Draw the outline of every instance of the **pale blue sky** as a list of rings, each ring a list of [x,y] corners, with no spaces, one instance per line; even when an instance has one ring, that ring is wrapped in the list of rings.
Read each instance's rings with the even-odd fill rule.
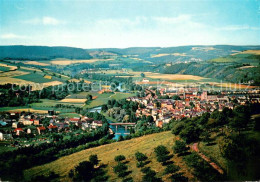
[[[157,46],[164,47],[184,45],[205,45],[222,44],[245,45],[260,45],[260,0],[179,0],[165,1],[159,0],[155,1],[127,0],[85,0],[11,0],[0,0],[0,45],[37,45],[60,46],[69,46],[86,48],[125,47],[150,46]]]

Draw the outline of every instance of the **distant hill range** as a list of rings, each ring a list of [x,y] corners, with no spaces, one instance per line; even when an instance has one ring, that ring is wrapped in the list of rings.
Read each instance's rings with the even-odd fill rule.
[[[40,60],[46,60],[58,58],[77,59],[88,59],[92,58],[89,54],[85,49],[69,47],[58,47],[38,46],[24,46],[17,45],[13,46],[0,46],[0,59],[8,59],[31,60],[35,59]]]
[[[110,48],[101,50],[114,53],[121,55],[129,55],[138,57],[138,58],[153,62],[154,63],[178,62],[191,61],[203,61],[211,59],[225,56],[242,51],[247,50],[259,50],[260,46],[241,46],[225,45],[203,46],[199,45],[196,45],[192,46],[188,46],[166,47],[136,47],[121,49],[114,49]]]
[[[203,46],[199,45],[189,46],[165,47],[134,47],[122,49],[116,48],[89,49],[85,49],[69,47],[59,47],[37,46],[23,46],[18,45],[14,46],[0,46],[0,59],[38,60],[46,60],[58,58],[77,59],[89,59],[93,57],[96,58],[100,57],[117,55],[122,56],[122,55],[127,56],[139,58],[156,64],[161,63],[174,62],[172,63],[180,62],[184,62],[203,61],[220,57],[223,57],[235,53],[246,50],[259,50],[260,46],[241,46],[225,45]]]

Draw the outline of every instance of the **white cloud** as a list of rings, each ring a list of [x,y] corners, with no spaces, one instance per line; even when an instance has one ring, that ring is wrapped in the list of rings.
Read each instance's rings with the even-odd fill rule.
[[[56,25],[60,24],[60,21],[54,18],[50,17],[43,17],[42,21],[44,25]]]
[[[191,20],[191,15],[182,14],[184,15],[180,15],[176,17],[153,17],[153,20],[157,21],[157,22],[165,24],[165,23],[168,24],[177,24],[186,22]]]
[[[252,27],[248,25],[230,25],[228,26],[224,26],[226,27],[217,28],[220,30],[232,31],[241,30],[260,30],[260,27]]]
[[[64,24],[65,22],[52,17],[49,17],[45,16],[47,17],[37,18],[36,18],[28,20],[23,21],[23,23],[34,25],[55,25]]]
[[[6,34],[0,35],[0,38],[3,39],[24,39],[28,37],[26,36],[24,36],[11,33]]]

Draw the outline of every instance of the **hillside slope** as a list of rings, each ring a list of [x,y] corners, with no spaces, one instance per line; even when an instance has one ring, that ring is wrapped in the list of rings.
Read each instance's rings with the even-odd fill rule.
[[[16,45],[18,46],[0,46],[0,59],[21,59],[19,60],[28,59],[35,59],[39,60],[52,59],[59,58],[78,59],[88,59],[92,57],[87,52],[87,51],[83,49],[79,48],[67,47],[58,47],[38,46],[22,46]]]
[[[114,157],[118,155],[125,155],[128,162],[127,165],[132,173],[129,175],[136,181],[141,181],[142,175],[140,168],[136,168],[136,160],[134,156],[135,152],[139,151],[146,154],[151,162],[147,165],[157,172],[157,177],[162,177],[164,168],[166,168],[157,162],[154,152],[154,148],[159,145],[164,145],[168,147],[169,151],[173,152],[171,148],[176,139],[174,135],[172,135],[170,131],[167,132],[157,133],[129,140],[105,145],[81,151],[68,156],[63,157],[53,162],[40,166],[35,167],[25,171],[24,173],[26,178],[30,178],[37,175],[46,175],[50,172],[53,171],[61,176],[61,181],[69,181],[68,175],[69,171],[81,162],[87,160],[91,154],[97,154],[99,159],[101,163],[107,164],[106,171],[108,169],[109,181],[120,181],[113,171],[112,167],[116,165],[114,161]],[[182,172],[191,180],[195,178],[192,175],[186,165],[181,158],[175,155],[172,159],[175,163],[175,164],[180,166]],[[163,176],[163,180],[165,181],[167,177]]]

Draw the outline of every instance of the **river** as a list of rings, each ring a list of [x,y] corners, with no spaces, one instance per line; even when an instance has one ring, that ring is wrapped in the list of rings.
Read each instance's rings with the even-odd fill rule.
[[[129,134],[130,134],[130,129],[127,128],[126,131],[124,126],[118,126],[116,130],[116,126],[109,125],[111,126],[108,126],[112,129],[115,134],[114,138],[112,138],[117,140],[121,134],[121,136],[125,136]],[[90,108],[89,112],[96,112],[100,113],[101,111],[101,107],[96,107],[91,109]],[[109,123],[112,123],[112,121],[108,120]]]

